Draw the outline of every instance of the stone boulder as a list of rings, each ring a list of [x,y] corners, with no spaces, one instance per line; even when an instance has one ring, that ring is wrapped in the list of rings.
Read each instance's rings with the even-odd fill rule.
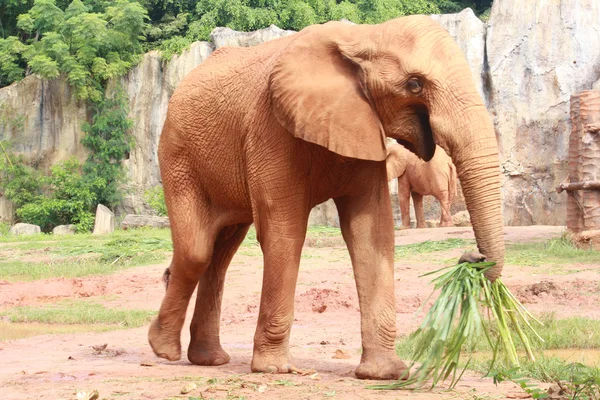
[[[452,216],[452,221],[454,226],[461,227],[471,226],[471,222],[470,217],[468,211],[460,211]]]
[[[141,215],[127,214],[121,224],[121,228],[125,230],[133,228],[147,227],[162,228],[170,228],[170,222],[168,217],[157,216],[149,215]]]
[[[76,229],[75,225],[71,224],[67,224],[69,225],[62,225],[56,226],[53,230],[53,234],[56,235],[71,235],[76,233]]]
[[[34,235],[39,234],[41,233],[41,229],[39,226],[31,224],[23,223],[17,223],[10,228],[9,233],[12,235]]]
[[[425,220],[427,228],[437,228],[439,225],[439,221],[437,220]]]
[[[115,216],[113,212],[102,204],[98,204],[96,212],[93,235],[102,234],[112,233],[115,229]]]

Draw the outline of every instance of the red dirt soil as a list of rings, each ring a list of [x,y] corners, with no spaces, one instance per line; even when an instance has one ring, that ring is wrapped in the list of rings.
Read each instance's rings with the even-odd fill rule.
[[[337,399],[472,399],[474,391],[480,396],[490,395],[494,398],[520,398],[523,392],[510,382],[494,386],[491,379],[482,379],[476,374],[468,372],[454,391],[436,390],[432,392],[374,391],[365,389],[366,382],[355,379],[353,371],[360,359],[360,318],[352,271],[346,248],[332,243],[333,247],[305,247],[296,292],[296,313],[291,335],[291,350],[296,368],[315,371],[317,375],[266,375],[250,373],[253,337],[257,318],[262,275],[262,257],[254,255],[237,254],[228,272],[223,303],[221,338],[224,349],[231,355],[231,363],[218,367],[201,367],[188,364],[184,350],[181,361],[171,362],[156,358],[147,343],[147,327],[99,333],[50,335],[0,342],[0,399],[75,399],[77,391],[98,389],[101,399],[237,398],[256,399],[321,399],[331,397]],[[161,279],[166,263],[130,269],[107,276],[11,283],[0,281],[0,309],[21,305],[31,305],[71,298],[91,298],[110,307],[157,310],[164,295],[164,286]],[[600,318],[600,277],[595,266],[566,266],[570,273],[558,275],[534,274],[541,268],[507,267],[502,279],[533,313],[554,310],[558,319],[574,315]],[[398,335],[410,334],[421,321],[422,316],[414,313],[430,293],[429,279],[417,276],[438,266],[427,262],[425,258],[396,262],[396,287]],[[471,228],[440,228],[397,232],[396,245],[458,237],[468,239],[473,237]],[[506,228],[505,239],[509,242],[526,242],[559,237],[564,227],[536,227]],[[185,351],[189,342],[188,328],[193,308],[192,300],[182,338],[182,346]],[[191,379],[200,385],[188,394],[181,396],[180,391]],[[444,252],[443,258],[459,257],[461,249]],[[99,352],[91,346],[109,345]],[[206,378],[217,379],[207,383]]]

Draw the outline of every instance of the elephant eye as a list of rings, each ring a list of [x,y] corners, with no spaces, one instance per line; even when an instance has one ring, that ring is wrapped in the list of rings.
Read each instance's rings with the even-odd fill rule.
[[[406,85],[407,89],[412,93],[414,94],[418,94],[422,91],[423,87],[420,78],[416,77],[411,77],[408,81]]]

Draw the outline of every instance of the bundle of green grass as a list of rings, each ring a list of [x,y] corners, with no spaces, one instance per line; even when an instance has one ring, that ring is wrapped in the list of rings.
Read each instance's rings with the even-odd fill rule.
[[[491,371],[498,356],[503,356],[514,366],[520,366],[513,336],[519,337],[528,358],[536,361],[526,331],[530,332],[543,341],[532,326],[530,320],[539,323],[512,294],[499,278],[492,282],[485,276],[486,272],[496,264],[492,262],[461,262],[457,265],[443,268],[421,276],[439,275],[430,282],[434,284],[434,291],[441,290],[440,295],[427,314],[419,329],[412,335],[416,342],[409,370],[413,367],[418,360],[423,360],[421,366],[407,380],[405,375],[398,382],[388,385],[369,386],[373,389],[410,389],[422,387],[426,382],[430,382],[432,388],[450,378],[450,388],[455,386],[468,366],[469,360],[460,371],[459,364],[462,348],[469,338],[477,337],[482,331],[494,353],[490,366]],[[484,329],[484,321],[488,319],[489,329]]]

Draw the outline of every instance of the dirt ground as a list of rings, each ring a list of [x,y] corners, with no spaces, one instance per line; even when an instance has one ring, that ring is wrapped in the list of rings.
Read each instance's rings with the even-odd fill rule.
[[[348,254],[340,238],[332,238],[326,247],[311,247],[312,243],[307,243],[301,265],[296,294],[296,312],[291,337],[291,350],[296,368],[315,371],[307,376],[250,374],[253,337],[257,318],[262,275],[262,259],[257,249],[241,248],[228,271],[223,304],[221,336],[224,349],[231,355],[231,362],[221,367],[201,367],[188,364],[184,350],[181,361],[172,362],[155,358],[147,342],[147,327],[98,333],[50,335],[0,342],[0,399],[75,399],[78,391],[98,390],[102,399],[207,399],[211,398],[224,399],[445,399],[522,398],[522,391],[510,382],[494,386],[490,379],[482,379],[474,373],[468,374],[453,391],[418,392],[400,391],[375,391],[364,389],[367,382],[354,379],[353,370],[360,360],[360,322],[356,293]],[[16,283],[0,282],[0,308],[18,305],[33,305],[65,299],[90,298],[111,307],[158,310],[165,290],[160,276],[168,263],[130,269],[108,276]],[[600,275],[595,265],[567,265],[559,274],[548,268],[513,267],[507,265],[502,279],[533,313],[554,310],[558,318],[577,315],[600,319]],[[417,276],[435,268],[429,253],[420,260],[395,262],[398,335],[411,333],[423,317],[414,313],[430,293],[428,279]],[[471,228],[448,228],[396,231],[396,245],[451,238],[473,238]],[[563,231],[562,227],[535,226],[531,227],[507,227],[504,232],[507,243],[527,242],[558,237]],[[189,342],[188,328],[194,305],[189,310],[182,337],[182,346],[185,351]],[[188,394],[180,394],[181,389],[192,380],[199,386]],[[460,257],[461,249],[443,251],[442,258]],[[107,344],[106,350],[96,351],[92,346]]]

